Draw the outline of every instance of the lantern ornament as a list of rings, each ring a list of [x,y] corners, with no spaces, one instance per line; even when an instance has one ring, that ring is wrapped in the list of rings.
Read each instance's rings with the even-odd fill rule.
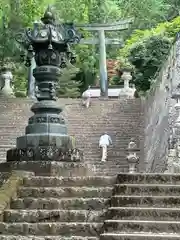
[[[72,23],[62,23],[58,24],[55,19],[54,15],[49,6],[40,22],[36,22],[34,29],[27,29],[17,35],[16,38],[17,42],[21,44],[26,52],[26,54],[22,53],[20,55],[21,59],[24,61],[26,66],[30,66],[32,57],[35,57],[36,67],[33,71],[36,83],[36,96],[38,101],[31,106],[31,111],[35,114],[29,118],[28,125],[25,131],[25,135],[17,138],[16,148],[12,149],[7,152],[7,161],[24,161],[28,160],[37,161],[48,161],[46,160],[58,161],[79,161],[83,154],[78,149],[74,149],[71,137],[67,135],[67,129],[63,117],[59,113],[63,111],[56,100],[56,87],[62,72],[62,68],[66,67],[67,62],[74,63],[76,58],[74,54],[70,49],[70,45],[79,42],[81,38],[81,34],[79,34]]]

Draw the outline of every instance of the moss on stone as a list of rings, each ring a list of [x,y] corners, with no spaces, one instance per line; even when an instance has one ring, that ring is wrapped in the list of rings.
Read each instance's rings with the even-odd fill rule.
[[[12,172],[12,173],[5,183],[0,187],[0,215],[2,215],[3,211],[8,207],[12,198],[16,196],[17,192],[17,190],[20,184],[22,184],[23,180],[23,176],[17,172]]]

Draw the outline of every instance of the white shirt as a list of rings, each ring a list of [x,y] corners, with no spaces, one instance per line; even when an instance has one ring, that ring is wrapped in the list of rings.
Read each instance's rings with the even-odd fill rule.
[[[107,134],[105,134],[101,136],[99,142],[99,146],[107,145],[108,147],[111,143],[112,145],[112,142],[111,137]]]

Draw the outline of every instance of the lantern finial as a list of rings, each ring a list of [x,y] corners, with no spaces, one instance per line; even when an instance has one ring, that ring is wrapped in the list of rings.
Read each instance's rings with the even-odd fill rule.
[[[55,22],[55,16],[53,12],[51,7],[50,6],[49,4],[45,12],[43,18],[42,16],[41,21],[45,24],[54,24]]]

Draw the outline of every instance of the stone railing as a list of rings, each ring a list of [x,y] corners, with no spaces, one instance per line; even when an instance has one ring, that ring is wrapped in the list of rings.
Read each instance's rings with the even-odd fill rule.
[[[23,178],[26,176],[33,175],[33,173],[21,171],[12,171],[8,179],[6,179],[0,188],[0,221],[3,221],[4,210],[8,208],[9,208],[12,197],[13,198],[17,196],[18,187],[23,183]]]
[[[173,121],[171,93],[173,89],[177,84],[179,80],[179,69],[177,63],[180,59],[180,39],[178,38],[176,42],[172,47],[168,58],[159,71],[153,85],[152,86],[146,97],[143,101],[143,108],[145,118],[144,121],[144,127],[145,131],[144,133],[145,137],[144,146],[145,170],[147,172],[164,172],[166,169],[167,160],[168,156],[168,140],[170,136],[170,126]]]

